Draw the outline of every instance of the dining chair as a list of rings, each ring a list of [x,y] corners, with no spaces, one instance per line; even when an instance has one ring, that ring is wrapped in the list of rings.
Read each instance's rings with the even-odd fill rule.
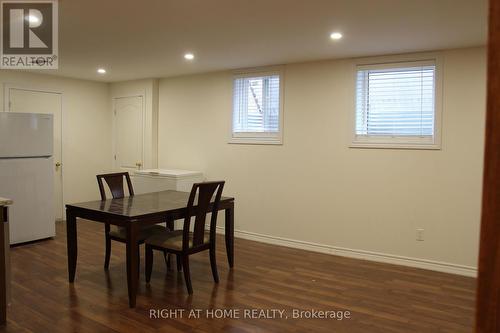
[[[134,192],[130,176],[128,172],[120,172],[116,173],[112,173],[96,175],[97,180],[101,197],[101,200],[106,200],[106,193],[103,180],[106,182],[113,198],[113,199],[124,198],[125,196],[124,179],[126,180],[127,187],[130,197],[134,196]],[[126,243],[126,228],[119,226],[112,228],[109,223],[105,223],[105,255],[104,268],[107,270],[109,266],[111,251],[111,241],[114,240],[122,243]],[[145,239],[157,233],[161,233],[168,230],[166,227],[156,224],[154,225],[145,226],[140,229],[138,237],[139,244],[143,244]],[[170,266],[170,260],[165,257],[168,266]],[[140,257],[138,253],[138,261]],[[164,253],[166,257],[166,252],[164,252]]]
[[[209,250],[211,268],[214,281],[218,284],[219,280],[216,263],[215,243],[216,241],[216,226],[218,209],[225,181],[211,181],[211,182],[194,183],[187,203],[186,214],[182,230],[166,231],[153,235],[145,240],[146,260],[146,282],[149,283],[151,277],[153,261],[153,250],[160,250],[175,254],[181,258],[182,265],[186,286],[189,294],[193,293],[190,275],[189,264],[189,256],[202,251]],[[211,212],[211,218],[208,233],[205,226],[206,215]],[[193,230],[191,233],[191,216],[195,216]],[[212,204],[212,199],[215,193],[215,197]],[[198,200],[195,206],[195,199]]]

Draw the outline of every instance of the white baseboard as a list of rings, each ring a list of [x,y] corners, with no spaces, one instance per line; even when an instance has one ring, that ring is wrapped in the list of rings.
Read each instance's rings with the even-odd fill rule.
[[[407,257],[388,254],[369,251],[345,248],[296,240],[273,236],[266,235],[240,230],[235,230],[235,237],[269,244],[282,246],[335,255],[372,261],[406,266],[448,273],[471,277],[477,277],[477,268],[468,266],[416,258]],[[218,227],[217,233],[224,234],[224,227]]]

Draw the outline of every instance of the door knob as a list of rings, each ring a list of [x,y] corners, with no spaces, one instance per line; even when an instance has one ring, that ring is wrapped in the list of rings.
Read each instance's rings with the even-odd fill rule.
[[[61,162],[56,162],[55,165],[57,167],[61,167],[62,163],[61,165]]]

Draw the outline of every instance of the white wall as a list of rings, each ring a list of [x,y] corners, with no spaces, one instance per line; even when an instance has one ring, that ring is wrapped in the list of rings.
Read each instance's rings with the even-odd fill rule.
[[[235,226],[237,230],[337,247],[412,258],[421,263],[429,261],[443,262],[441,269],[449,264],[458,269],[476,267],[478,248],[485,105],[486,61],[484,47],[441,52],[444,69],[442,147],[441,151],[373,149],[349,149],[353,108],[353,60],[326,61],[286,65],[284,83],[284,142],[283,146],[241,145],[228,144],[232,103],[232,73],[225,72],[161,79],[159,89],[159,166],[201,170],[211,179],[226,179],[225,194],[236,197]],[[416,228],[425,228],[425,241],[416,242]]]
[[[152,168],[156,168],[158,164],[158,155],[157,150],[158,136],[158,130],[157,126],[158,122],[158,80],[154,79],[144,79],[142,80],[136,80],[110,83],[110,99],[112,104],[113,98],[135,96],[142,96],[144,100],[144,108],[143,149],[144,160],[142,161],[144,169]]]
[[[2,93],[0,93],[0,105],[3,110],[4,98],[3,85],[8,84],[14,84],[19,87],[35,88],[61,92],[63,97],[62,124],[63,129],[62,138],[63,192],[65,203],[71,203],[99,199],[99,193],[95,175],[112,169],[111,146],[111,112],[109,111],[108,84],[89,81],[70,79],[41,74],[34,74],[12,70],[1,70],[0,75],[0,82],[2,86]]]

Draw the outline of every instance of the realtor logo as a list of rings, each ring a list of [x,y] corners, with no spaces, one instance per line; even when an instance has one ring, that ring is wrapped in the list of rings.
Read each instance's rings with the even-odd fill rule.
[[[1,1],[1,57],[0,68],[17,69],[58,69],[58,15],[57,0],[24,1],[14,0]]]

